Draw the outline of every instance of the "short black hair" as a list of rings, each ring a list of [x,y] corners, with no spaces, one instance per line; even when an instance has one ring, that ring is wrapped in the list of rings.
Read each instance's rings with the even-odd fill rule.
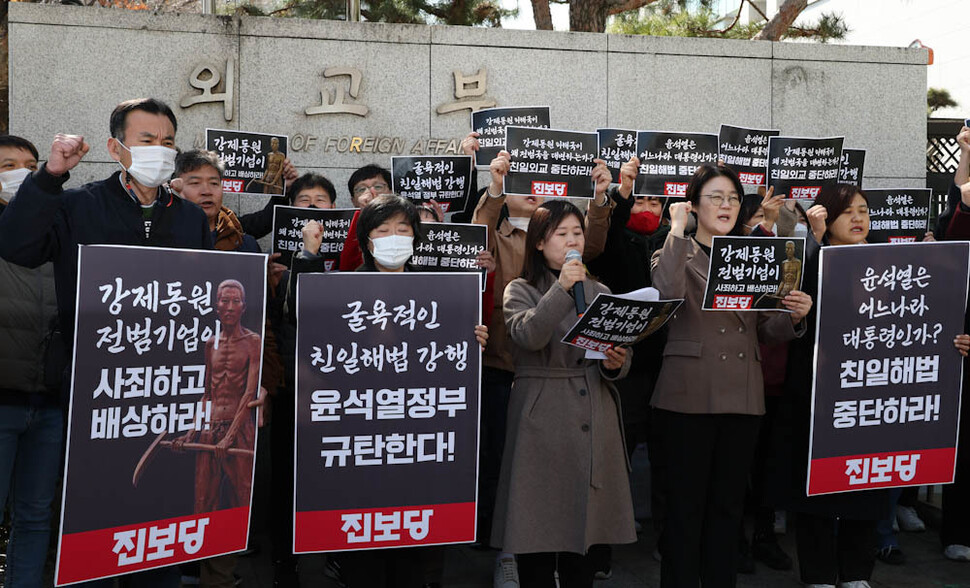
[[[375,164],[368,164],[356,170],[350,177],[348,181],[348,191],[352,199],[355,197],[354,188],[357,183],[379,176],[383,178],[386,183],[390,186],[392,180],[391,173],[386,169]]]
[[[287,190],[290,203],[292,204],[295,200],[297,195],[304,190],[319,187],[327,192],[331,203],[335,203],[336,199],[336,188],[329,179],[322,175],[314,173],[306,173],[298,178]]]
[[[420,241],[420,229],[421,223],[417,208],[412,202],[402,197],[392,194],[385,194],[375,198],[362,208],[359,214],[357,225],[357,236],[365,266],[374,266],[373,256],[368,247],[370,241],[369,236],[370,232],[397,214],[403,214],[412,228],[414,236],[414,246]]]
[[[35,159],[39,159],[39,153],[35,146],[28,140],[18,136],[12,135],[0,135],[0,147],[5,147],[25,150],[31,153]]]
[[[178,177],[206,166],[210,166],[217,170],[220,179],[224,178],[225,170],[225,166],[217,152],[211,151],[194,149],[189,151],[179,153],[176,158],[174,177]]]
[[[160,100],[153,98],[143,98],[139,99],[128,100],[118,104],[112,112],[109,125],[111,137],[123,142],[127,123],[127,117],[129,113],[138,110],[153,114],[166,116],[171,122],[173,126],[173,130],[177,132],[178,127],[176,118],[174,113],[166,103]]]

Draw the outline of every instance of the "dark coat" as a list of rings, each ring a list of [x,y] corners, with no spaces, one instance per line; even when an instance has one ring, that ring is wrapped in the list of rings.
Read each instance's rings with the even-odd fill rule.
[[[78,262],[78,245],[94,244],[131,245],[196,249],[213,249],[212,239],[205,214],[199,207],[166,191],[155,201],[150,234],[146,239],[142,209],[120,182],[120,171],[103,180],[65,191],[61,188],[70,174],[55,178],[43,167],[27,177],[0,220],[0,258],[32,269],[53,260],[60,324],[67,341],[73,340]]]

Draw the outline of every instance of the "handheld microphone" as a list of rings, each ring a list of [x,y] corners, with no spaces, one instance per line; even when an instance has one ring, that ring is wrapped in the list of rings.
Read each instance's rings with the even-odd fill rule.
[[[573,285],[572,289],[577,315],[580,316],[585,313],[586,307],[587,309],[584,293],[583,281],[578,281]],[[566,258],[567,263],[574,260],[582,261],[582,255],[579,251],[572,249],[567,251]]]

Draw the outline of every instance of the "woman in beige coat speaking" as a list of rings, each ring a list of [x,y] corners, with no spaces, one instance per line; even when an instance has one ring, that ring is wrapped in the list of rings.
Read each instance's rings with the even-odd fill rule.
[[[592,586],[593,572],[585,554],[591,545],[636,542],[618,396],[609,381],[625,376],[632,353],[624,348],[608,351],[606,360],[585,360],[583,350],[559,342],[578,318],[571,289],[581,281],[588,301],[609,289],[590,277],[579,259],[566,260],[568,251],[583,252],[585,239],[582,212],[568,201],[558,200],[545,203],[533,214],[528,229],[522,275],[508,285],[504,297],[504,313],[510,337],[515,346],[515,377],[510,399],[507,434],[493,524],[491,544],[517,556],[521,588],[553,586],[557,577],[560,588]]]

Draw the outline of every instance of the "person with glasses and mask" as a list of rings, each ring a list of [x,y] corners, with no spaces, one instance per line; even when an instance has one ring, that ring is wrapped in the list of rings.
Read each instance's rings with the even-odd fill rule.
[[[782,300],[787,312],[718,312],[702,310],[713,237],[730,235],[740,210],[743,188],[734,170],[705,164],[697,169],[687,188],[687,201],[670,204],[670,231],[662,248],[652,257],[652,281],[663,299],[684,298],[684,305],[670,318],[663,362],[651,403],[655,410],[662,437],[662,459],[668,466],[666,481],[667,510],[660,545],[662,558],[661,587],[733,586],[735,582],[739,526],[742,520],[745,491],[762,415],[766,411],[758,341],[779,342],[793,339],[805,332],[804,320],[812,305],[811,297],[795,289]],[[696,213],[697,229],[693,236],[685,233],[690,213]]]

